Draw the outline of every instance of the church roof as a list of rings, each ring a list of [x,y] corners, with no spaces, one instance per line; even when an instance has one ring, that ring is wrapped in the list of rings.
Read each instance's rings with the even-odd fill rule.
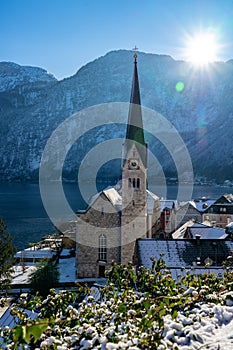
[[[153,212],[154,205],[155,201],[158,201],[159,203],[159,197],[155,195],[155,194],[148,190],[146,190],[147,204],[147,208],[148,214],[152,214]]]
[[[110,187],[105,190],[103,190],[103,192],[108,199],[112,204],[115,207],[119,210],[121,210],[122,202],[122,198],[120,194],[118,193],[114,187]]]
[[[89,208],[91,208],[97,199],[103,194],[104,194],[110,203],[119,211],[121,210],[122,203],[122,199],[121,196],[115,187],[110,187],[110,186],[105,189],[99,192],[98,192],[92,196],[88,204],[88,206],[86,209],[82,210],[78,210],[78,212],[76,213],[82,214],[87,212]]]
[[[119,211],[121,211],[122,205],[122,200],[121,189],[120,187],[117,191],[116,187],[107,187],[107,188],[100,192],[99,192],[92,196],[88,206],[86,210],[80,210],[76,213],[83,213],[87,212],[89,208],[93,206],[94,202],[103,194],[104,194],[108,201]],[[155,194],[148,190],[146,190],[148,214],[152,214],[155,202],[157,200],[159,204],[159,197],[155,195]]]

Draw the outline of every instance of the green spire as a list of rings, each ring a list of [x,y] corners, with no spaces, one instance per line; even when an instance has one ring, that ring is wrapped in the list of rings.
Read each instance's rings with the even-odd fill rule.
[[[132,146],[133,142],[135,144],[140,154],[143,163],[146,168],[147,166],[147,144],[145,143],[143,126],[142,117],[141,103],[140,96],[140,92],[138,75],[137,66],[137,56],[135,53],[134,58],[134,69],[132,86],[129,111],[127,127],[126,134],[126,139],[124,147],[125,147],[125,156],[127,156],[129,150]]]

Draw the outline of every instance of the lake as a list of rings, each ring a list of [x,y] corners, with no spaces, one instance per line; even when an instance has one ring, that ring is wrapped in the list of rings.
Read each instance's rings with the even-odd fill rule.
[[[49,233],[55,232],[54,226],[49,219],[45,210],[41,199],[39,186],[38,184],[20,183],[0,183],[0,217],[2,217],[7,226],[8,230],[14,238],[14,244],[18,250],[28,246],[29,242],[37,242],[45,235]],[[225,193],[233,193],[233,187],[207,186],[194,186],[192,198],[205,197],[216,199]],[[86,204],[80,193],[78,186],[74,183],[65,183],[63,186],[66,197],[70,205],[74,211],[85,208]],[[177,195],[177,185],[168,185],[166,194],[165,195],[163,186],[151,186],[151,190],[159,196],[167,197],[169,199],[176,199]],[[89,198],[93,194],[93,189],[88,183],[84,184],[85,198]],[[107,186],[105,184],[99,184],[97,189],[99,190]],[[56,204],[56,199],[54,199],[54,203]]]

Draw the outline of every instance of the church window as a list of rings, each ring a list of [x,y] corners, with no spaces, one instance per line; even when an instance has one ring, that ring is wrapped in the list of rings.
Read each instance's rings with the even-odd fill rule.
[[[141,179],[137,178],[137,187],[139,190],[140,186],[140,180]]]
[[[108,260],[107,259],[107,239],[105,235],[103,234],[102,233],[99,237],[99,260],[104,261]]]
[[[130,177],[128,180],[128,188],[131,188],[132,186],[132,181]]]
[[[135,201],[133,199],[132,204],[134,207],[135,205]]]
[[[133,182],[133,188],[137,187],[136,186],[136,181],[134,177]]]

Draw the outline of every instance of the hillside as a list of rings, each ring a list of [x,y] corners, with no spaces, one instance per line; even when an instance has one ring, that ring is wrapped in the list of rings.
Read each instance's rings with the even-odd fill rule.
[[[0,62],[0,145],[2,152],[2,161],[0,167],[0,180],[23,181],[34,181],[38,179],[38,172],[41,156],[46,143],[52,132],[68,117],[74,113],[88,107],[99,104],[113,102],[129,102],[133,67],[131,51],[120,50],[111,52],[89,63],[78,71],[74,76],[58,81],[43,69],[34,67],[23,67],[12,63]],[[233,179],[232,164],[233,91],[233,62],[218,62],[210,66],[208,70],[196,70],[184,61],[176,61],[168,56],[139,53],[138,64],[142,104],[160,113],[176,127],[189,150],[196,176],[202,176],[222,182],[225,178]],[[124,137],[125,131],[125,125],[115,125],[111,127],[104,125],[83,136],[72,148],[68,155],[63,171],[64,177],[69,180],[75,180],[77,175],[77,169],[84,156],[98,143],[104,140],[113,138]],[[174,164],[165,147],[160,142],[153,138],[148,147],[155,153],[167,176],[176,176],[176,170]],[[115,167],[110,163],[100,171],[102,177],[108,176],[110,170],[112,176],[120,176],[119,161]],[[182,91],[176,91],[176,85],[180,80],[185,85]],[[128,118],[125,114],[125,123]]]

